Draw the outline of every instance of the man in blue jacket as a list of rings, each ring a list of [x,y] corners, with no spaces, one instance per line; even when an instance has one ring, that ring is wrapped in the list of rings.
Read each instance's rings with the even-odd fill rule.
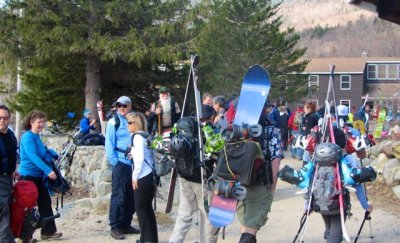
[[[131,226],[131,222],[135,211],[134,194],[132,184],[132,164],[130,159],[128,158],[129,148],[131,144],[131,135],[129,131],[126,116],[131,110],[132,106],[131,99],[126,96],[121,96],[117,101],[117,107],[118,109],[116,115],[108,122],[106,131],[105,142],[106,156],[113,169],[112,172],[112,189],[109,216],[111,231],[111,235],[114,239],[121,240],[125,238],[124,234],[139,234],[141,231]]]

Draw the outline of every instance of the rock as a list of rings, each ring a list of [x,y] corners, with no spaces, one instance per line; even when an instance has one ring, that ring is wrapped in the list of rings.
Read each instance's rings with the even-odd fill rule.
[[[76,203],[76,204],[82,207],[91,209],[92,208],[93,208],[92,200],[89,198],[82,198],[84,199],[80,199],[74,202]]]
[[[382,153],[383,153],[389,158],[394,158],[393,152],[392,149],[392,144],[389,144],[383,147],[382,148]]]
[[[385,177],[386,183],[387,185],[393,187],[391,186],[396,186],[400,184],[400,159],[395,158],[389,160],[384,167],[383,174],[384,179]]]
[[[399,185],[392,187],[392,190],[394,194],[397,198],[398,199],[400,199],[400,185]]]
[[[96,196],[104,196],[110,193],[111,193],[111,183],[107,182],[102,182],[98,185],[97,194]]]
[[[366,158],[362,160],[362,165],[365,166],[370,165],[373,161],[374,160],[370,158]]]
[[[382,173],[385,165],[389,159],[387,157],[385,154],[381,153],[371,164],[372,168],[373,166],[374,168],[378,173]]]
[[[390,145],[391,146],[393,142],[394,141],[387,140],[385,140],[383,141],[378,144],[377,143],[378,149],[378,150],[381,154],[383,148]]]
[[[400,158],[400,141],[396,141],[398,142],[394,142],[392,145],[392,148],[393,154],[396,158]]]

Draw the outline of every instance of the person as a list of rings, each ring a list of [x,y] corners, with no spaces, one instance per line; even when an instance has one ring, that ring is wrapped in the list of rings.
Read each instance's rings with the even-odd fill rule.
[[[354,118],[353,125],[354,129],[359,130],[362,136],[366,135],[365,121],[366,121],[365,115],[365,111],[363,107],[362,106],[359,110],[354,113]]]
[[[259,123],[263,126],[263,135],[257,139],[260,144],[265,161],[267,175],[263,178],[257,178],[258,184],[246,186],[247,191],[246,198],[238,202],[236,213],[241,226],[240,229],[241,235],[239,243],[256,243],[256,235],[260,228],[266,224],[268,218],[267,216],[270,211],[274,193],[276,188],[279,167],[281,159],[284,157],[280,131],[268,119],[268,114],[265,113],[261,115]]]
[[[16,170],[17,154],[17,140],[14,134],[9,127],[10,120],[11,114],[10,109],[4,105],[0,105],[0,157],[2,162],[0,165],[0,242],[9,243],[14,243],[14,238],[10,226],[10,205],[9,205],[11,197],[13,185],[13,179],[18,179],[19,174]]]
[[[105,120],[108,121],[113,117],[114,117],[118,109],[117,104],[117,103],[115,100],[111,105],[109,111],[108,110],[105,116]]]
[[[159,96],[159,100],[155,102],[151,105],[150,112],[148,119],[148,132],[153,135],[161,131],[160,136],[164,132],[172,128],[179,118],[181,111],[179,106],[177,102],[170,96],[169,89],[163,86],[158,90]]]
[[[202,97],[202,104],[205,105],[213,106],[213,96],[209,93],[205,93]]]
[[[327,212],[321,211],[321,215],[325,225],[324,238],[328,243],[338,243],[342,242],[342,232],[340,211],[339,210]],[[326,155],[334,154],[326,151],[329,149],[337,147],[337,153],[340,153],[339,158],[345,159],[355,168],[359,168],[358,162],[354,156],[347,154],[345,149],[346,141],[345,136],[342,130],[338,129],[334,129],[335,143],[337,144],[325,143],[329,146],[325,146],[325,144],[320,144],[316,149],[317,151],[319,146],[324,149]],[[373,210],[373,205],[368,203],[365,193],[365,191],[361,183],[359,183],[354,186],[356,190],[356,194],[359,201],[363,209],[371,213]],[[350,207],[350,198],[347,191],[343,193],[345,214],[348,214]],[[314,203],[313,209],[315,210],[318,206]],[[308,205],[307,200],[305,205]]]
[[[311,133],[311,129],[318,124],[319,117],[315,114],[316,107],[314,103],[312,102],[307,102],[304,107],[304,111],[305,111],[301,127],[302,127],[301,134],[301,135],[306,136]],[[310,159],[310,152],[305,150],[303,154],[303,163],[309,161]]]
[[[290,147],[290,151],[293,158],[298,158],[296,159],[302,160],[304,150],[293,145],[296,143],[296,140],[299,135],[301,128],[301,124],[304,112],[303,106],[299,105],[296,109],[297,110],[290,115],[288,122],[288,127],[290,131],[292,138],[293,139]]]
[[[131,226],[131,222],[135,211],[135,206],[134,193],[132,185],[132,164],[130,159],[128,158],[129,148],[131,144],[131,135],[128,129],[128,124],[125,116],[132,110],[132,103],[130,98],[126,96],[122,96],[118,98],[117,103],[118,110],[115,116],[109,120],[106,131],[105,144],[105,149],[107,158],[112,167],[112,183],[109,216],[111,231],[111,235],[114,239],[121,240],[125,238],[124,234],[139,234],[141,231]]]
[[[287,110],[285,106],[279,106],[278,108],[279,114],[279,118],[277,124],[277,128],[280,129],[281,137],[283,143],[283,147],[285,151],[287,150],[288,136],[288,115]]]
[[[44,186],[43,177],[48,177],[52,180],[57,179],[56,173],[52,169],[49,163],[50,159],[57,159],[58,157],[57,153],[53,150],[47,149],[41,140],[39,134],[44,129],[46,116],[44,112],[37,110],[32,110],[26,117],[23,123],[23,127],[26,132],[22,135],[20,143],[20,165],[19,167],[20,179],[34,182],[38,190],[38,199],[37,203],[39,212],[41,217],[48,217],[53,216],[53,213],[51,205],[51,200],[48,189]],[[44,224],[41,229],[41,240],[50,240],[62,237],[62,233],[57,231],[56,225],[54,219],[51,219]]]
[[[213,107],[216,113],[215,120],[214,118],[213,124],[218,131],[222,131],[228,127],[228,125],[225,114],[226,113],[225,108],[226,101],[224,96],[216,96],[213,100]]]
[[[132,173],[132,185],[134,192],[136,213],[138,217],[139,225],[141,229],[141,233],[139,243],[147,242],[158,242],[157,224],[155,214],[152,206],[152,202],[156,188],[156,182],[153,176],[154,161],[153,158],[153,151],[146,146],[146,139],[148,135],[146,131],[147,126],[144,114],[136,112],[127,114],[128,129],[133,134],[132,147],[130,153],[134,163],[134,169]],[[139,134],[146,134],[143,136]]]
[[[184,242],[191,225],[195,213],[200,209],[200,220],[199,224],[200,228],[200,243],[204,242],[213,243],[217,242],[218,236],[218,229],[212,226],[208,220],[206,211],[204,207],[203,189],[206,192],[206,187],[202,188],[201,167],[195,167],[191,177],[180,174],[178,169],[178,173],[180,176],[180,201],[178,211],[178,216],[172,233],[169,240],[170,243],[180,243]],[[208,105],[202,105],[202,113],[201,122],[212,122],[215,114],[214,109]],[[213,167],[213,161],[206,161],[207,174],[207,178],[211,176],[211,172]],[[204,196],[206,196],[205,192]]]
[[[90,110],[86,109],[85,109],[83,113],[84,117],[81,119],[80,124],[80,130],[79,132],[81,137],[83,137],[86,135],[90,134],[90,130],[95,130],[96,128],[96,119],[90,119],[92,118],[92,114]]]
[[[338,105],[337,108],[338,120],[339,118],[338,125],[341,127],[346,125],[348,120],[349,108],[345,105]],[[342,121],[342,122],[340,121],[341,119]]]

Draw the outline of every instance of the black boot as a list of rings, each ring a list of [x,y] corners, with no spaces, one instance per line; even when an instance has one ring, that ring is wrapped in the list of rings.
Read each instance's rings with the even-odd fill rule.
[[[242,233],[240,238],[239,243],[255,243],[257,242],[256,237],[257,236],[249,233]]]

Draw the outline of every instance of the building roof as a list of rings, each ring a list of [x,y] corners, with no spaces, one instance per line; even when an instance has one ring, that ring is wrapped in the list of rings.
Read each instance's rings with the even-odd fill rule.
[[[389,63],[393,62],[400,63],[400,57],[361,57],[359,58],[312,58],[309,63],[305,69],[303,73],[308,73],[329,74],[330,70],[330,65],[335,65],[335,73],[347,73],[358,74],[356,73],[363,74],[366,63]]]

